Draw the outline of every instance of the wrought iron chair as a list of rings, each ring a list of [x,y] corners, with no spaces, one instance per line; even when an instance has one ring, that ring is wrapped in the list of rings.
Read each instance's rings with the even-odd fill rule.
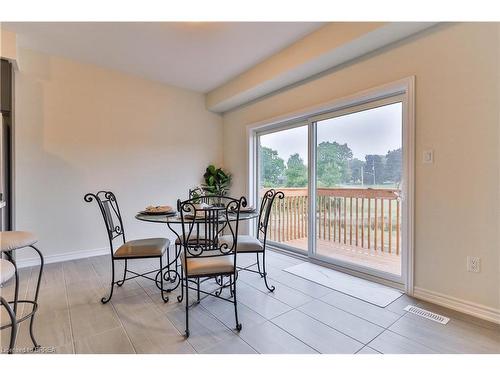
[[[5,307],[11,322],[1,326],[0,330],[11,327],[11,333],[8,353],[13,353],[19,324],[30,318],[29,333],[34,346],[34,350],[37,350],[40,346],[37,342],[34,336],[33,330],[35,314],[38,308],[38,299],[41,281],[44,265],[44,259],[42,254],[38,248],[33,245],[39,240],[33,233],[22,231],[6,231],[0,233],[0,252],[6,255],[6,259],[0,259],[0,285],[3,285],[14,276],[14,300],[8,301],[4,298],[0,296],[0,304]],[[29,247],[36,252],[40,260],[40,265],[34,297],[32,300],[27,298],[19,299],[19,274],[14,255],[13,253]],[[18,315],[18,309],[20,305],[32,305],[31,311],[24,313],[20,318]]]
[[[189,307],[189,290],[196,290],[198,300],[194,303],[199,303],[201,292],[206,296],[212,296],[233,303],[235,312],[236,330],[241,330],[242,326],[238,319],[236,289],[237,270],[236,265],[238,224],[239,220],[240,208],[246,206],[246,200],[243,196],[239,199],[227,197],[217,197],[218,205],[201,206],[195,197],[182,202],[178,200],[178,210],[180,214],[182,225],[182,236],[180,240],[182,245],[181,262],[181,294],[177,297],[180,303],[185,297],[186,328],[185,333],[189,338]],[[216,279],[221,286],[212,291],[206,291],[201,289],[200,285],[211,279]],[[224,231],[230,233],[231,245],[218,241]],[[227,298],[222,296],[223,289],[228,287],[231,295]],[[204,238],[200,237],[197,231],[200,226],[204,229]],[[224,278],[229,278],[228,282],[224,283]]]
[[[204,191],[199,187],[194,187],[189,190],[188,195],[188,199],[193,199],[193,202],[197,203],[201,203],[210,204],[211,200],[213,196],[206,195]],[[175,266],[175,270],[177,270],[179,266],[178,260],[182,246],[180,238],[177,238],[174,243],[175,247],[175,263],[174,261]],[[200,238],[200,231],[201,233],[199,222],[195,229],[196,236],[193,235],[191,241],[197,241],[204,238],[202,233]],[[170,255],[167,251],[167,260],[169,275],[170,273]]]
[[[270,286],[267,279],[266,260],[267,230],[271,211],[275,198],[282,199],[284,198],[284,193],[280,191],[275,191],[273,188],[264,193],[261,202],[257,226],[257,236],[255,237],[248,235],[238,235],[238,253],[256,253],[256,263],[254,263],[245,267],[238,267],[238,270],[258,273],[264,280],[266,288],[271,292],[275,291],[275,286]],[[261,271],[260,254],[262,254],[262,269]],[[251,268],[257,265],[257,270]],[[226,239],[228,242],[230,239]]]
[[[89,202],[96,201],[101,212],[106,228],[108,236],[112,263],[112,277],[109,296],[101,298],[101,302],[104,304],[110,301],[112,297],[115,283],[119,288],[123,285],[125,281],[140,277],[154,281],[160,287],[162,300],[168,303],[168,298],[163,287],[163,257],[170,244],[169,240],[165,238],[151,238],[126,241],[123,223],[117,200],[114,194],[110,191],[100,191],[96,193],[89,193],[84,196],[85,202]],[[141,274],[128,269],[128,260],[159,258],[159,269],[152,270]],[[115,281],[115,261],[124,261],[124,268],[123,277],[120,281]],[[117,238],[122,240],[122,244],[115,251],[114,242]],[[147,276],[156,272],[155,278]],[[134,275],[127,278],[128,273]]]

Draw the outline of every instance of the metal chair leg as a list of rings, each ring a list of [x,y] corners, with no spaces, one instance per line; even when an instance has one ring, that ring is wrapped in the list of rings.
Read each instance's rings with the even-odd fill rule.
[[[236,325],[236,330],[241,332],[242,326],[241,322],[240,324],[238,318],[237,303],[236,284],[236,277],[230,276],[230,279],[232,283],[232,292],[234,300],[235,315]]]
[[[260,261],[259,253],[257,251],[256,256],[257,260],[257,264],[258,272],[261,277],[264,277],[264,274],[261,272]]]
[[[160,256],[160,276],[161,296],[164,303],[167,303],[169,300],[168,296],[165,296],[164,288],[163,275],[164,277],[163,270],[163,256]]]
[[[188,309],[189,311],[189,306],[188,289],[189,291],[188,278],[186,274],[185,282],[186,280],[185,287],[186,287],[185,292],[185,311],[186,325],[185,332],[186,338],[188,338],[190,334],[189,329],[189,314]]]
[[[275,286],[269,286],[267,278],[266,264],[265,255],[265,251],[264,249],[263,256],[263,270],[265,285],[266,287],[270,292],[274,292],[275,288]]]
[[[128,261],[129,260],[125,259],[124,269],[123,278],[122,280],[117,282],[116,284],[119,288],[120,287],[124,284],[126,277],[128,262]]]
[[[181,267],[180,280],[180,285],[181,295],[179,295],[178,294],[177,299],[179,303],[183,301],[184,295],[184,282],[183,267]]]
[[[197,301],[200,302],[200,279],[198,276],[197,281]]]
[[[18,326],[15,313],[14,312],[7,301],[2,297],[0,297],[0,304],[4,306],[6,309],[11,321],[11,334],[9,343],[9,347],[8,354],[12,354],[14,350],[17,334]]]
[[[13,311],[15,315],[17,314],[17,310],[19,293],[19,274],[16,262],[15,261],[14,257],[11,251],[7,252],[6,253],[9,261],[13,264],[15,271],[15,281],[14,300]]]
[[[166,280],[168,281],[172,281],[170,277],[170,249],[168,246],[166,250],[167,264],[167,271]]]
[[[32,245],[31,248],[37,252],[40,258],[40,269],[38,275],[37,284],[35,292],[34,301],[36,305],[33,305],[32,316],[31,314],[30,323],[30,328],[29,326],[30,336],[32,341],[34,345],[35,349],[39,348],[40,346],[37,342],[34,336],[33,329],[34,320],[35,316],[35,309],[38,303],[38,299],[40,286],[43,272],[44,264],[44,259],[42,253],[36,247]]]
[[[112,259],[112,279],[111,284],[110,293],[108,298],[104,297],[101,298],[101,303],[105,304],[109,302],[111,299],[113,294],[115,282],[115,274],[114,259]]]
[[[230,298],[234,296],[233,291],[233,284],[235,283],[235,279],[234,277],[234,281],[232,276],[229,276],[229,281],[230,285],[229,290],[230,294]]]

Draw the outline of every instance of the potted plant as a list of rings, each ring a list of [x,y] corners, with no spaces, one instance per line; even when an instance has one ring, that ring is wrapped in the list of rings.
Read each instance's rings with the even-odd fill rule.
[[[221,168],[217,168],[213,165],[209,165],[206,169],[204,176],[204,180],[203,189],[208,193],[212,195],[218,195],[222,196],[226,194],[231,183],[231,178],[232,176]]]

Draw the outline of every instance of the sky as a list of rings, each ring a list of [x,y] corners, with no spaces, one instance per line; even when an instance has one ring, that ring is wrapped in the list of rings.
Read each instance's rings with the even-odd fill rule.
[[[317,133],[318,143],[325,141],[335,141],[341,144],[347,143],[353,153],[353,157],[364,160],[366,154],[376,154],[385,155],[388,151],[400,148],[402,143],[402,103],[393,104],[318,122]],[[300,127],[260,136],[261,145],[277,150],[280,157],[286,162],[291,154],[298,153],[307,165],[307,126]]]

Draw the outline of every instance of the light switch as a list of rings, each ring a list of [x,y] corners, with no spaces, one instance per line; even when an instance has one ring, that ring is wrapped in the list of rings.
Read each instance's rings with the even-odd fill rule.
[[[433,150],[427,150],[423,152],[423,162],[428,164],[433,163],[434,159],[433,152]]]

